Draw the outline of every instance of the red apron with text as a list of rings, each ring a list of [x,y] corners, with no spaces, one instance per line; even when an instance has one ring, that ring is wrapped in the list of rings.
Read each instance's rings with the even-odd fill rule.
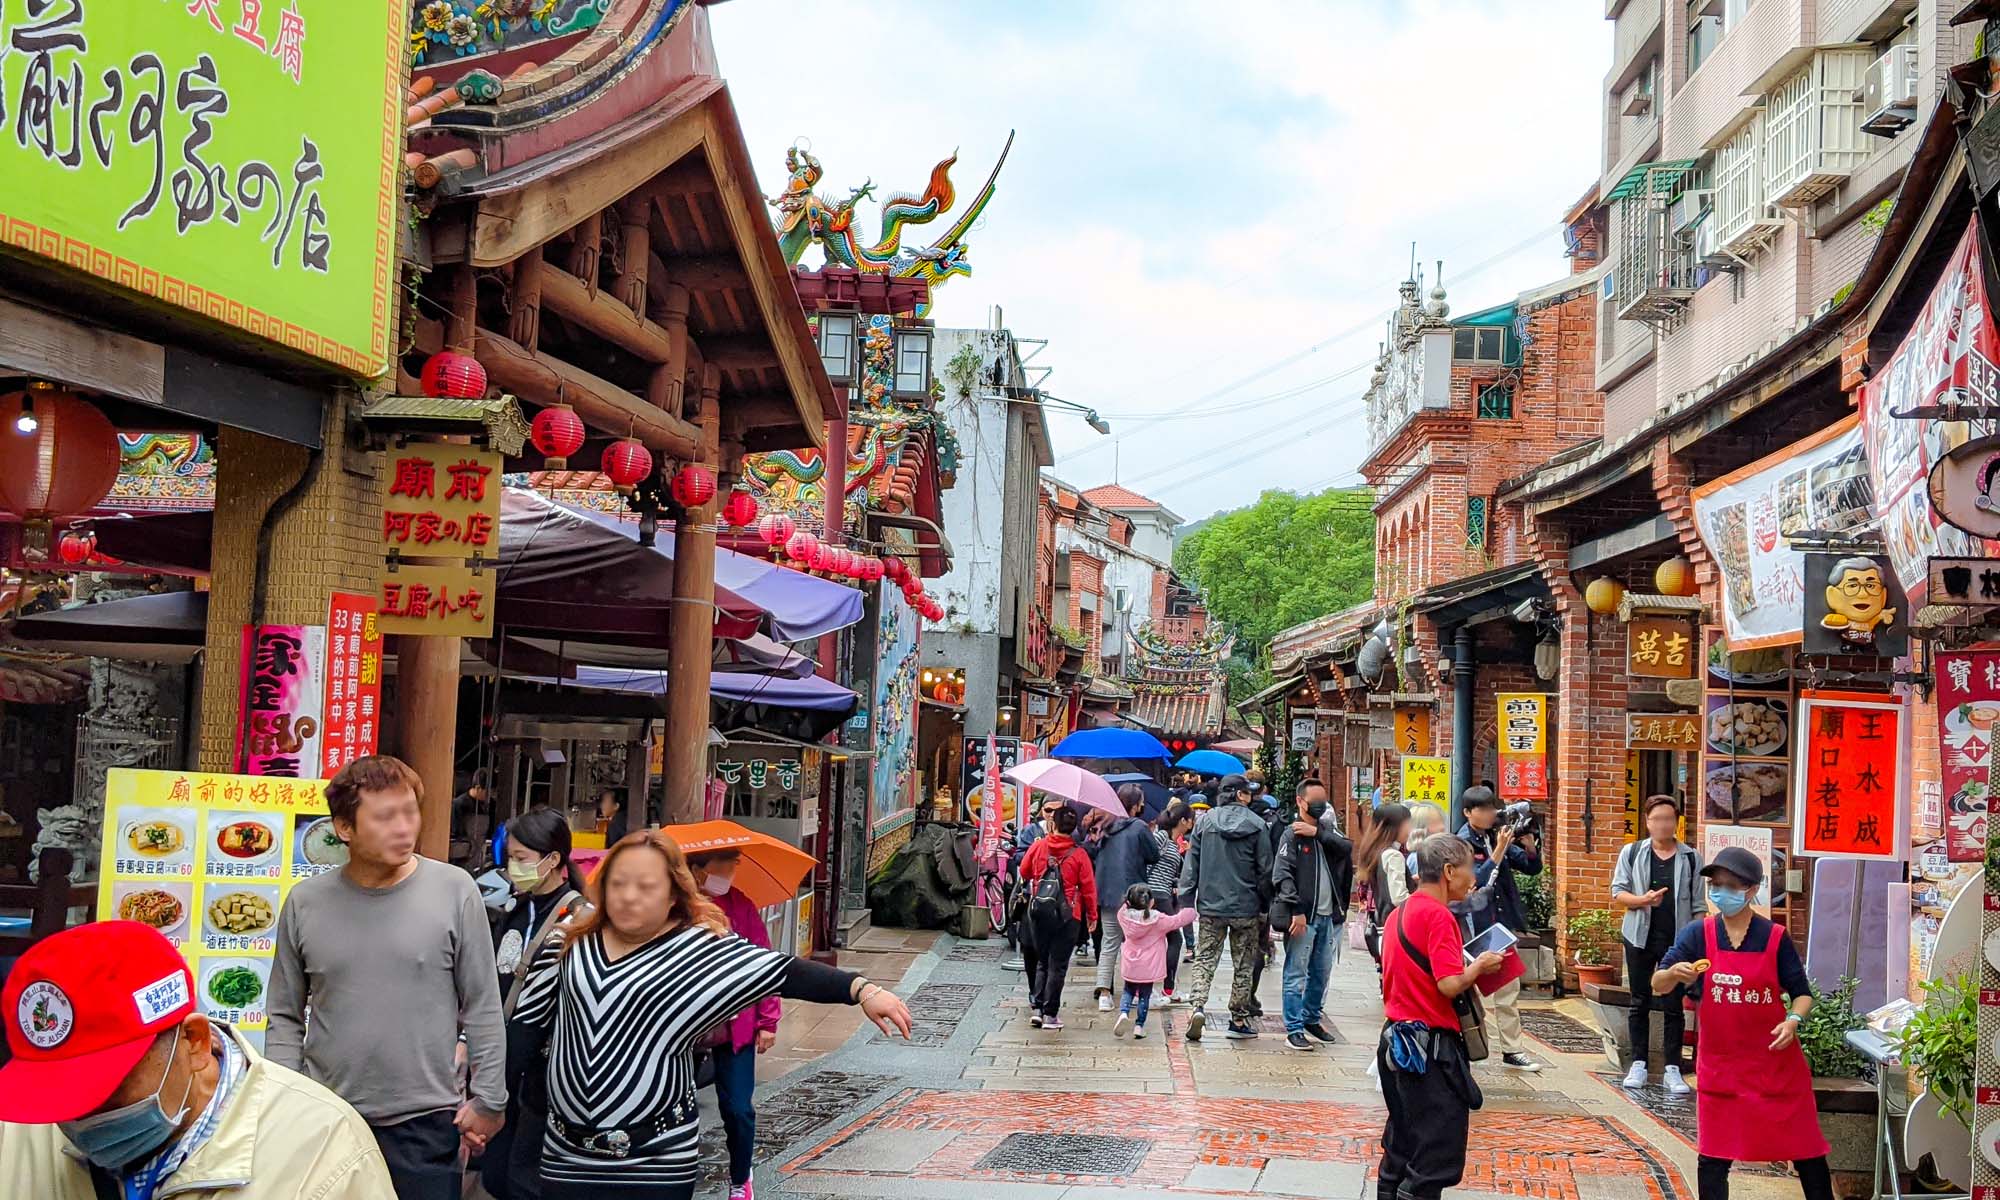
[[[1819,1126],[1810,1070],[1797,1040],[1776,1053],[1769,1049],[1775,1027],[1786,1018],[1777,967],[1778,945],[1787,932],[1775,924],[1764,951],[1753,953],[1729,949],[1719,934],[1720,917],[1703,921],[1709,965],[1698,1001],[1697,1106],[1699,1154],[1737,1161],[1791,1161],[1827,1155],[1829,1148]]]

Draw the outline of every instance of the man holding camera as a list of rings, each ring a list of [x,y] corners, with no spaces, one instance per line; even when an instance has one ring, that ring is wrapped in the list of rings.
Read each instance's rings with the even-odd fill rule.
[[[1510,806],[1504,822],[1499,800],[1492,788],[1481,785],[1466,789],[1460,798],[1465,821],[1457,836],[1472,848],[1476,889],[1467,902],[1465,916],[1472,937],[1499,923],[1518,935],[1526,926],[1515,874],[1535,875],[1542,870],[1532,810],[1526,803]],[[1501,1052],[1504,1067],[1537,1073],[1542,1067],[1526,1054],[1519,1005],[1521,985],[1518,977],[1493,993],[1485,1002],[1494,1044]]]

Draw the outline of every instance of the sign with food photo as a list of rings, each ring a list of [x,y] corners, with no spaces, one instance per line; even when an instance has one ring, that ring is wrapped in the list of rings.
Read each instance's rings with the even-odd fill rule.
[[[264,1007],[278,915],[295,881],[345,863],[346,847],[333,832],[320,780],[113,768],[107,777],[99,916],[147,923],[172,940],[191,964],[203,1013],[234,1024],[261,1048],[265,1021]]]
[[[1981,862],[1984,857],[1989,804],[1988,782],[1993,739],[2000,730],[2000,651],[1940,651],[1935,658],[1935,676],[1942,782],[1942,816],[1946,853],[1952,863]]]
[[[1791,731],[1792,701],[1789,691],[1759,690],[1789,687],[1790,653],[1778,647],[1732,653],[1720,630],[1712,627],[1704,631],[1705,685],[1701,723],[1703,821],[1788,827],[1791,823]]]

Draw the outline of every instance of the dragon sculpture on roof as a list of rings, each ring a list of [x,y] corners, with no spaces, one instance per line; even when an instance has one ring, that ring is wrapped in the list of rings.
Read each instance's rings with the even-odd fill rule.
[[[856,205],[874,195],[872,180],[851,191],[845,200],[828,200],[816,190],[824,173],[820,161],[801,145],[787,151],[787,181],[784,192],[768,201],[776,211],[775,225],[786,263],[797,266],[809,246],[818,243],[827,263],[872,273],[927,280],[934,289],[952,277],[971,274],[965,238],[992,198],[1013,139],[1012,131],[985,184],[942,235],[922,249],[904,249],[903,238],[907,228],[928,224],[951,210],[957,197],[949,175],[958,158],[955,153],[935,165],[922,195],[894,194],[882,203],[880,236],[870,245],[857,227]]]

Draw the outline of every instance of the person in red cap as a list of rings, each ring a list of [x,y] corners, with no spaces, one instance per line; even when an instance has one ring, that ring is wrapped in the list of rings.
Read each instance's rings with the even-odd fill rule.
[[[101,1195],[143,1200],[170,1193],[179,1200],[312,1197],[318,1200],[377,1200],[392,1193],[384,1161],[369,1127],[351,1107],[322,1085],[264,1059],[233,1028],[199,1013],[187,962],[160,932],[137,922],[111,921],[79,926],[40,941],[17,961],[0,998],[12,1060],[0,1069],[0,1174],[7,1195],[47,1200],[93,1200]]]

